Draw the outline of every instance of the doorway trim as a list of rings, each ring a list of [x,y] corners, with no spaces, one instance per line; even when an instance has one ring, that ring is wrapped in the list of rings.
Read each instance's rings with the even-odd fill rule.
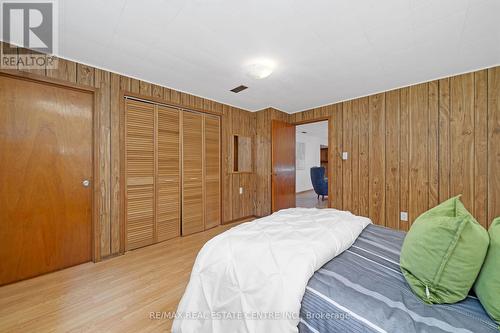
[[[60,87],[67,89],[79,91],[86,93],[91,93],[93,102],[92,109],[92,151],[91,200],[91,227],[92,225],[91,235],[92,261],[97,262],[101,260],[100,253],[100,240],[99,209],[102,197],[99,186],[101,178],[100,173],[99,144],[100,146],[99,135],[98,109],[99,105],[98,97],[99,89],[92,87],[57,79],[47,77],[36,74],[14,70],[10,70],[0,69],[0,76],[9,77],[22,80],[40,83],[42,84]]]
[[[332,144],[332,133],[331,129],[333,125],[333,121],[331,116],[322,116],[322,117],[294,122],[290,123],[295,126],[313,123],[325,121],[328,121],[328,173],[329,177],[334,174],[333,166],[333,162],[334,154],[332,148],[331,142]],[[333,189],[333,183],[329,179],[328,184],[328,209],[333,207],[332,197]]]

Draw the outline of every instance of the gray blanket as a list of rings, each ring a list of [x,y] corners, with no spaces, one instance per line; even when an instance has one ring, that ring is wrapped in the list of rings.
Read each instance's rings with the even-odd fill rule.
[[[369,225],[362,233],[352,247],[326,264],[312,276],[308,284],[302,303],[299,331],[303,333],[310,332],[448,332],[453,333],[486,332],[499,333],[496,323],[490,319],[477,299],[472,295],[463,301],[452,305],[428,305],[424,303],[413,294],[400,271],[399,256],[404,237],[404,233],[373,225]]]

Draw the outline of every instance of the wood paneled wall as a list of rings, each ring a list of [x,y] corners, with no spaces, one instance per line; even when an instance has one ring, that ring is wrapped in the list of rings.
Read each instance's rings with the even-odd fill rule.
[[[100,148],[99,152],[101,180],[99,186],[96,203],[99,208],[98,232],[94,236],[98,243],[97,259],[120,254],[124,249],[121,241],[120,218],[120,163],[120,128],[119,117],[121,110],[120,91],[126,91],[142,95],[146,98],[150,96],[162,99],[167,103],[173,103],[182,107],[203,110],[217,113],[222,116],[223,135],[222,140],[223,161],[222,165],[223,191],[223,223],[246,216],[254,215],[255,205],[255,173],[232,174],[229,160],[230,144],[228,137],[234,133],[251,136],[255,142],[255,114],[210,100],[114,73],[63,59],[59,59],[59,65],[56,70],[40,69],[32,71],[20,66],[19,71],[48,77],[67,82],[99,88],[98,93],[98,104],[95,111],[99,121],[99,134]],[[244,195],[238,195],[239,187],[244,187]]]
[[[252,215],[265,216],[271,213],[271,120],[276,119],[294,123],[330,117],[329,182],[332,207],[350,210],[356,214],[369,216],[378,224],[405,230],[420,213],[452,195],[462,193],[464,203],[485,227],[496,216],[500,216],[500,67],[452,77],[313,109],[290,115],[272,108],[253,113],[216,102],[103,70],[61,59],[57,70],[35,70],[33,74],[99,88],[97,114],[99,119],[100,161],[101,180],[98,193],[99,217],[97,240],[100,258],[118,254],[124,249],[120,237],[120,133],[119,122],[121,90],[162,99],[167,103],[218,113],[222,116],[222,169],[223,223]],[[232,138],[234,134],[252,137],[253,162],[252,173],[232,173]],[[410,224],[399,220],[399,214],[402,210],[409,212]],[[339,157],[342,151],[349,152],[349,159],[344,161]],[[243,187],[243,194],[239,194],[239,187]],[[18,71],[29,71],[23,67]]]
[[[356,214],[369,216],[375,223],[398,229],[407,230],[416,217],[429,208],[454,195],[462,194],[462,201],[483,226],[488,226],[493,218],[500,215],[500,67],[488,69],[425,83],[293,114],[288,118],[291,123],[331,116],[330,141],[333,163],[329,170],[333,207],[349,210]],[[257,212],[268,212],[270,203],[259,200],[267,185],[258,172],[258,205]],[[409,222],[400,221],[401,211],[409,212]],[[342,151],[349,152],[349,159],[344,161],[339,157]],[[261,168],[267,168],[263,160]],[[257,120],[264,116],[257,114]]]
[[[329,163],[329,174],[334,173],[337,177],[329,177],[329,193],[335,193],[329,197],[332,207],[342,209],[341,193],[342,185],[342,166],[340,158],[333,158],[333,156],[339,157],[342,151],[342,127],[337,125],[342,123],[342,109],[340,104],[334,104],[299,113],[291,114],[285,113],[273,108],[268,108],[257,112],[257,151],[256,164],[257,189],[256,198],[256,216],[264,216],[271,213],[271,175],[272,171],[271,158],[271,123],[273,119],[295,123],[301,123],[309,121],[330,119],[329,126],[329,152],[331,163]]]
[[[255,163],[252,163],[252,172],[232,172],[233,168],[233,156],[232,152],[233,144],[233,135],[237,135],[251,138],[252,146],[252,161],[255,161],[256,124],[256,113],[249,112],[241,109],[225,106],[222,127],[223,145],[222,157],[225,170],[223,185],[223,221],[227,222],[241,219],[246,217],[255,215],[256,180],[255,167]],[[240,194],[239,188],[243,187],[243,193]]]

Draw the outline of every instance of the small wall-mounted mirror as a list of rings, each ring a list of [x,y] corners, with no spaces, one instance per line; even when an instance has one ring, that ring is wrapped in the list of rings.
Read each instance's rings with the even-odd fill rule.
[[[252,141],[250,137],[246,137],[237,135],[233,135],[233,172],[252,172]]]

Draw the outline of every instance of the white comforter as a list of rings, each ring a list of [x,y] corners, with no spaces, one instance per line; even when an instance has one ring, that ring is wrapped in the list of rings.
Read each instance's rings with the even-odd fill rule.
[[[356,216],[348,212],[331,209],[311,209],[295,208],[280,211],[269,216],[237,226],[208,241],[200,251],[195,262],[189,283],[178,307],[177,316],[173,325],[172,332],[234,333],[239,332],[262,332],[266,333],[297,332],[301,302],[308,281],[315,271],[327,262],[350,247],[365,227],[372,222],[368,218]]]

